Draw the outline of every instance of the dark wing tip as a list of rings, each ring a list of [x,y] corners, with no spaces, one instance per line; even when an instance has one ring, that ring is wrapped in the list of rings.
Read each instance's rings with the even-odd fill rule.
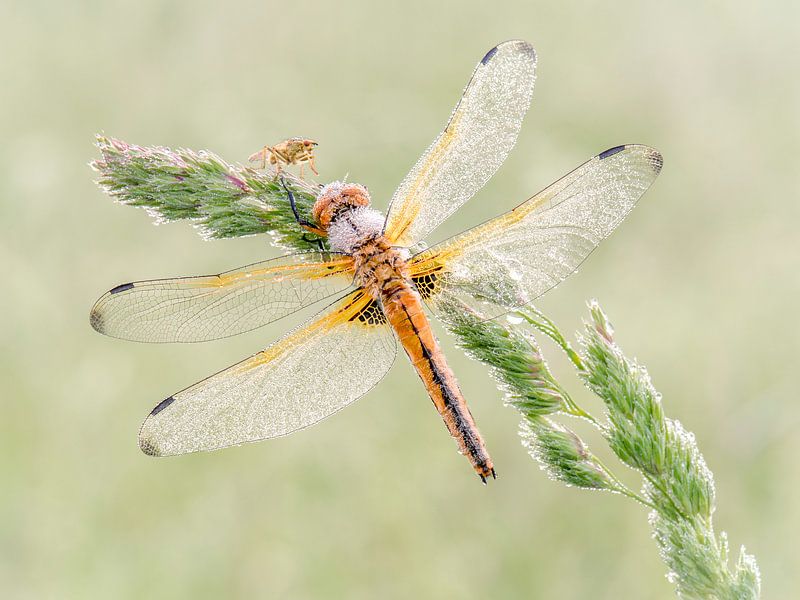
[[[106,304],[111,296],[133,289],[136,285],[132,282],[122,284],[118,285],[107,292],[95,303],[90,312],[90,323],[93,328],[100,333],[106,334],[106,319],[104,315],[104,309]]]
[[[161,412],[174,402],[175,400],[174,396],[171,396],[160,402],[151,412],[149,416],[154,416]]]
[[[104,319],[102,314],[97,304],[93,306],[90,312],[90,317],[89,321],[93,329],[100,333],[104,333],[105,325]]]
[[[531,44],[523,40],[510,40],[497,45],[489,50],[480,61],[480,64],[485,65],[496,55],[498,51],[507,47],[512,47],[521,54],[527,53],[535,64],[537,57],[535,50]]]
[[[152,434],[145,431],[146,420],[139,435],[139,446],[142,452],[149,456],[165,456],[157,441]],[[170,406],[175,400],[174,396],[170,396],[162,401],[152,409],[148,419],[158,414]]]
[[[134,283],[127,283],[116,286],[109,291],[109,294],[116,294],[133,288],[134,287]]]
[[[480,63],[484,65],[488,63],[491,59],[497,52],[498,50],[498,46],[495,46],[487,52],[481,60]]]
[[[139,436],[139,447],[143,453],[149,456],[157,457],[162,455],[160,450],[155,440],[151,439],[153,438]]]
[[[629,150],[643,153],[653,170],[656,174],[660,173],[663,166],[663,157],[659,151],[648,146],[635,144],[627,144],[623,145],[617,146],[608,149],[600,153],[597,157],[600,161],[606,159],[624,150]]]
[[[626,145],[620,145],[608,149],[600,153],[597,157],[601,160],[603,160],[618,153],[622,151],[626,148]]]
[[[502,45],[508,44],[512,45],[522,54],[528,54],[534,63],[537,61],[537,56],[536,52],[534,48],[529,42],[522,40],[511,40]]]
[[[649,148],[648,157],[651,166],[656,174],[660,173],[663,166],[663,157],[660,152],[652,148]]]

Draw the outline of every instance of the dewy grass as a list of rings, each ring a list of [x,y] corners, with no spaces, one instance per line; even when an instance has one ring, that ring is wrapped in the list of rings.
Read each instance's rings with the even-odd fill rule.
[[[580,352],[576,352],[552,321],[532,307],[518,310],[514,324],[482,319],[482,315],[455,301],[438,302],[447,326],[470,355],[488,365],[511,406],[522,414],[521,432],[524,444],[550,477],[573,487],[616,492],[648,508],[653,535],[678,595],[683,598],[729,600],[757,599],[760,594],[760,575],[755,559],[742,548],[735,565],[729,566],[727,535],[713,531],[712,517],[716,500],[713,478],[692,436],[678,421],[665,417],[661,400],[644,368],[626,357],[615,342],[611,326],[596,301],[589,304],[590,317],[579,340]],[[100,135],[96,141],[102,157],[91,164],[99,174],[98,185],[121,203],[145,208],[159,222],[190,219],[205,238],[225,238],[270,233],[279,246],[302,250],[318,250],[318,242],[298,227],[276,174],[228,164],[211,153],[137,146]],[[606,409],[602,420],[581,409],[553,376],[530,329],[548,337],[562,349],[587,387],[603,401]],[[555,420],[564,417],[584,418],[594,425],[620,462],[641,474],[643,484],[640,493],[627,488],[577,434]],[[294,193],[301,216],[308,216],[317,191],[313,186],[286,173],[286,183]]]
[[[276,244],[288,249],[305,250],[319,250],[315,236],[298,227],[282,184],[272,170],[262,171],[239,165],[229,164],[210,152],[158,147],[141,147],[98,134],[96,142],[102,157],[90,164],[99,174],[97,182],[109,195],[124,204],[145,208],[158,223],[185,219],[193,222],[205,238],[226,238],[268,233],[272,235]],[[283,179],[293,192],[299,214],[308,220],[316,194],[314,187],[286,172]]]
[[[482,319],[480,315],[462,305],[441,303],[451,330],[467,353],[490,366],[494,375],[507,394],[507,401],[523,415],[522,438],[534,458],[552,478],[580,488],[617,492],[631,498],[650,509],[650,522],[660,554],[668,569],[668,579],[675,584],[679,598],[732,600],[757,599],[760,593],[760,575],[755,559],[742,548],[735,566],[728,565],[728,545],[725,533],[716,534],[711,521],[716,499],[713,478],[697,446],[695,438],[678,421],[665,417],[661,400],[644,368],[627,358],[615,342],[611,326],[597,302],[589,304],[590,318],[579,338],[581,353],[576,353],[552,322],[533,308],[518,310],[519,321],[552,339],[566,353],[586,386],[603,400],[607,411],[603,422],[577,407],[548,369],[534,340],[520,327]],[[586,418],[594,425],[620,461],[641,474],[644,483],[640,493],[633,492],[594,456],[578,435],[552,419],[559,414]]]

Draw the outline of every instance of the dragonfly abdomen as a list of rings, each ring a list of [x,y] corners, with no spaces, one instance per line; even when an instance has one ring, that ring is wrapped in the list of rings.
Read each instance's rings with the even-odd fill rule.
[[[422,380],[437,410],[442,417],[451,435],[456,441],[460,452],[468,458],[479,477],[484,481],[490,476],[495,477],[493,464],[454,375],[447,362],[432,331],[419,295],[409,282],[405,281],[403,285],[395,285],[383,293],[381,299],[384,312],[419,376]]]
[[[467,457],[482,480],[495,476],[493,464],[454,375],[447,362],[432,331],[423,307],[422,299],[409,278],[406,261],[399,250],[391,246],[388,240],[381,235],[358,244],[353,253],[356,281],[367,290],[375,300],[379,301],[384,313],[426,388],[430,397],[458,446],[459,451]]]

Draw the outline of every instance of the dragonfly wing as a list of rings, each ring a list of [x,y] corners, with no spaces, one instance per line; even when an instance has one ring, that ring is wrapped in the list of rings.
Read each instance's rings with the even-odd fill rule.
[[[311,252],[289,255],[216,275],[144,281],[125,284],[115,287],[100,298],[91,310],[90,322],[96,330],[109,336],[144,342],[195,342],[222,338],[257,328],[346,289],[353,282],[352,258],[344,255],[326,255]]]
[[[284,435],[311,425],[331,415],[368,392],[388,371],[396,356],[395,338],[379,307],[363,290],[359,289],[345,296],[312,320],[263,351],[168,398],[155,407],[143,424],[139,436],[140,447],[145,453],[156,456],[172,455],[220,448]]]
[[[422,156],[397,189],[390,204],[384,233],[395,245],[410,246],[421,240],[478,191],[501,165],[514,145],[524,116],[529,106],[535,78],[536,56],[534,49],[524,41],[508,41],[490,50],[477,66],[445,129]]]
[[[410,263],[410,272],[424,297],[428,296],[433,309],[438,300],[457,299],[488,317],[497,316],[530,302],[556,285],[577,269],[598,244],[616,228],[656,178],[662,166],[662,157],[655,149],[639,145],[626,145],[610,149],[594,157],[552,185],[511,211],[414,256]]]

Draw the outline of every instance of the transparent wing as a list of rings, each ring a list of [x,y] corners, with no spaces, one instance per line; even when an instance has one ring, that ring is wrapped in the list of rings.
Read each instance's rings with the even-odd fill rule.
[[[534,49],[524,41],[510,41],[499,45],[488,52],[477,66],[445,129],[422,156],[397,189],[390,204],[384,233],[395,245],[410,246],[422,239],[478,191],[501,165],[514,145],[524,116],[529,106],[535,79],[536,55]]]
[[[216,275],[145,281],[123,284],[109,291],[96,302],[90,313],[90,322],[98,332],[114,337],[143,342],[195,342],[222,338],[254,329],[346,289],[353,282],[352,258],[344,255],[324,255],[320,253],[300,253],[258,263]]]
[[[265,350],[168,398],[155,407],[143,424],[139,436],[140,446],[145,453],[156,456],[172,455],[219,448],[284,435],[311,425],[338,411],[370,390],[388,371],[396,355],[395,339],[378,306],[361,290],[356,290],[335,303],[332,307]]]
[[[662,166],[662,157],[655,149],[639,145],[614,147],[598,155],[513,210],[414,256],[409,265],[411,275],[435,311],[437,301],[458,299],[489,317],[496,316],[530,302],[556,285],[572,273],[600,242],[614,230],[656,178]]]

